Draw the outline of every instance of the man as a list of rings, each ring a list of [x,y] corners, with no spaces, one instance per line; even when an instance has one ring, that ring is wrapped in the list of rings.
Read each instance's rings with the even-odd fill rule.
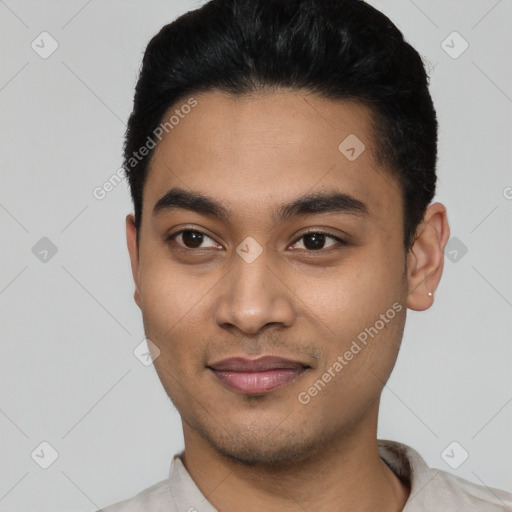
[[[165,26],[147,46],[126,136],[125,163],[136,211],[125,222],[135,289],[156,371],[182,419],[185,449],[173,459],[168,479],[105,511],[314,511],[318,512],[462,510],[499,511],[512,507],[511,494],[478,486],[427,466],[417,452],[402,444],[376,439],[380,395],[394,365],[401,342],[407,308],[420,311],[430,308],[443,271],[443,250],[450,235],[445,206],[432,202],[436,186],[437,123],[421,58],[386,16],[359,0],[215,0]]]

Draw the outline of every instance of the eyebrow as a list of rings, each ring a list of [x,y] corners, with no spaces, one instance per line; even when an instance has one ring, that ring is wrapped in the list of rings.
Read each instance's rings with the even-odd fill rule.
[[[367,216],[369,212],[367,204],[346,193],[334,192],[319,192],[302,195],[290,202],[280,205],[274,213],[280,223],[296,216],[327,213],[343,213],[361,216]],[[178,187],[174,187],[158,200],[153,209],[153,216],[178,209],[184,209],[227,222],[231,219],[231,210],[212,198],[201,193],[188,191]]]

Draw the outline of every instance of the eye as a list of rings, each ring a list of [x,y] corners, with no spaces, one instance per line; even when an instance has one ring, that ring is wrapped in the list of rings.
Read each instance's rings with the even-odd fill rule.
[[[188,250],[214,248],[219,249],[223,248],[210,237],[201,231],[190,229],[183,229],[167,237],[166,242],[170,245],[175,245],[179,249]],[[290,246],[294,249],[303,250],[310,252],[329,252],[325,250],[333,247],[337,245],[340,246],[349,245],[345,241],[333,235],[323,231],[315,230],[304,234]],[[330,241],[327,245],[325,244]]]
[[[180,247],[186,249],[201,249],[210,247],[217,248],[218,244],[214,240],[204,233],[196,230],[184,229],[168,236],[166,240],[169,244],[176,243]],[[207,241],[211,241],[210,245],[200,245]]]
[[[325,244],[327,240],[331,240],[331,243],[327,247],[328,248],[338,245],[347,245],[347,243],[343,240],[338,237],[322,231],[312,231],[302,235],[291,247],[298,245],[300,246],[296,248],[305,250],[311,252],[317,251],[317,252],[321,251],[326,248]],[[300,242],[303,238],[305,242]],[[302,244],[302,247],[299,245]]]

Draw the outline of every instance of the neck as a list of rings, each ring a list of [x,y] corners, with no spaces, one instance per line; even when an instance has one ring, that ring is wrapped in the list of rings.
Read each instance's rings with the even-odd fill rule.
[[[302,510],[313,512],[357,512],[378,510],[384,512],[397,512],[402,510],[409,495],[408,486],[400,481],[380,458],[377,444],[376,431],[378,407],[363,422],[331,440],[320,444],[315,451],[292,463],[279,466],[248,465],[228,459],[221,455],[196,432],[184,425],[185,450],[182,462],[198,487],[213,506],[221,512],[233,512],[241,510],[245,512],[275,511],[284,512]]]

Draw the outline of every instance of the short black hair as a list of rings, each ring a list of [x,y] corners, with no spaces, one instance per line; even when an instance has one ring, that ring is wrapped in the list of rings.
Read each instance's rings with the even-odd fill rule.
[[[129,118],[124,145],[124,169],[129,181],[134,207],[136,228],[140,232],[143,190],[156,141],[155,136],[169,109],[188,96],[215,89],[237,95],[284,88],[312,92],[324,98],[353,100],[371,108],[378,161],[397,177],[402,189],[404,222],[404,245],[408,250],[414,241],[416,231],[435,193],[437,152],[437,118],[428,87],[429,79],[419,54],[404,38],[398,28],[382,13],[361,0],[211,0],[198,9],[186,13],[164,27],[150,41],[145,52],[135,92],[133,110]]]

